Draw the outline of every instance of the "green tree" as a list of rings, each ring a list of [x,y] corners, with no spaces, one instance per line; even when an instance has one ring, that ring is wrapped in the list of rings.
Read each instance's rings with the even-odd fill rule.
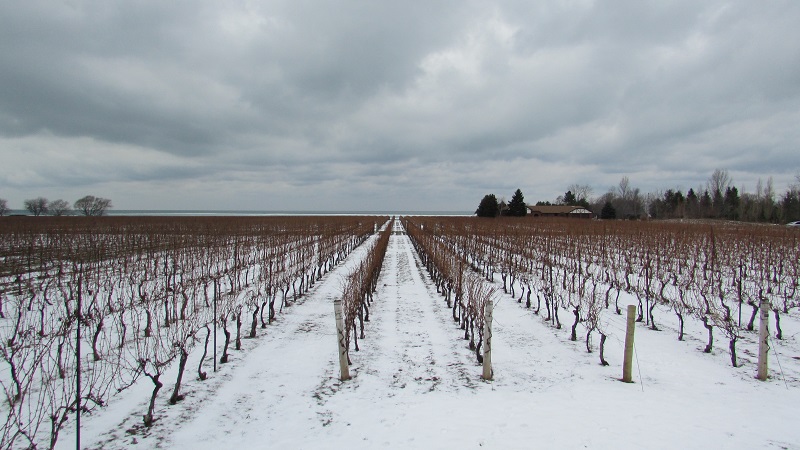
[[[524,197],[520,189],[517,189],[513,195],[508,205],[509,209],[509,215],[517,217],[524,217],[527,213],[527,209],[526,205],[524,201]]]
[[[600,215],[601,219],[616,219],[616,210],[610,201],[607,201],[603,207]]]
[[[670,189],[665,193],[664,201],[666,205],[668,205],[669,216],[675,218],[681,218],[684,216],[685,204],[685,198],[683,194],[680,190],[672,191],[674,190]]]
[[[651,218],[656,219],[662,219],[668,216],[668,206],[665,201],[659,195],[655,194],[650,194],[649,197],[650,199],[648,207],[648,212]]]
[[[711,196],[707,190],[705,190],[700,198],[699,203],[700,217],[704,218],[713,216],[713,210],[712,212],[713,202]]]
[[[790,222],[800,220],[800,189],[794,188],[790,188],[785,194],[781,200],[782,218],[784,222]]]
[[[498,216],[499,212],[499,205],[496,196],[493,194],[487,194],[481,201],[477,210],[476,211],[476,215],[479,217],[494,217]]]
[[[727,187],[725,193],[723,204],[723,209],[725,218],[732,220],[739,220],[739,215],[740,199],[737,187]]]
[[[576,205],[577,201],[576,196],[569,190],[568,190],[561,199],[561,203],[564,205]]]
[[[689,218],[695,219],[699,217],[700,213],[700,207],[699,200],[694,190],[690,188],[687,193],[686,198],[686,213]]]

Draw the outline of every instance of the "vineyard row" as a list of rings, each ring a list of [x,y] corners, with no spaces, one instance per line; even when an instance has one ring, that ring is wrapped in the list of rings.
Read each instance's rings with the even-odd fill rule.
[[[584,325],[587,351],[592,351],[591,334],[600,333],[600,362],[604,365],[603,344],[609,333],[601,314],[613,304],[615,314],[621,314],[617,299],[623,291],[638,300],[639,321],[657,330],[656,305],[671,310],[679,320],[678,339],[683,341],[685,321],[694,318],[702,323],[708,337],[704,352],[712,352],[715,330],[720,330],[727,337],[732,366],[738,366],[736,344],[745,331],[752,331],[759,308],[768,307],[774,313],[776,338],[782,340],[781,315],[797,307],[800,278],[800,233],[782,228],[746,225],[584,221],[580,220],[534,221],[415,217],[406,219],[405,223],[438,289],[453,309],[454,319],[461,321],[462,328],[471,327],[471,305],[465,290],[467,280],[477,273],[487,282],[493,282],[496,274],[500,275],[504,292],[516,297],[516,286],[521,289],[518,301],[539,314],[544,303],[544,319],[559,329],[563,326],[559,311],[567,311],[573,316],[570,338],[576,341],[579,322]]]
[[[224,337],[221,357],[212,363],[227,363],[231,349],[240,350],[242,338],[255,337],[259,329],[265,329],[285,307],[300,299],[318,280],[386,223],[387,217],[262,218],[71,218],[3,221],[0,231],[0,349],[3,367],[0,377],[5,401],[0,410],[8,414],[0,430],[0,448],[53,448],[63,427],[74,413],[84,413],[107,404],[110,397],[145,376],[154,386],[143,420],[146,426],[153,423],[157,395],[164,385],[164,371],[177,360],[178,374],[168,402],[174,404],[182,400],[181,385],[189,354],[195,347],[203,353],[196,371],[200,381],[208,377],[204,370],[212,328],[221,327]],[[365,265],[367,279],[354,281],[364,293],[363,283],[374,288],[375,270],[381,266],[372,249]],[[388,232],[372,247],[385,246]]]

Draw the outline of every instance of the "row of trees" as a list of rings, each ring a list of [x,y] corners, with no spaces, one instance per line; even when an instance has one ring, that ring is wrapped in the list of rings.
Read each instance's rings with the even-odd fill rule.
[[[560,312],[567,311],[573,316],[569,338],[577,340],[579,327],[585,332],[586,348],[592,352],[591,335],[600,334],[600,362],[604,365],[603,344],[612,331],[607,314],[620,314],[619,297],[623,292],[635,297],[639,304],[639,321],[657,331],[659,312],[674,314],[678,322],[677,337],[683,341],[685,321],[697,320],[707,332],[706,353],[713,349],[715,330],[727,337],[732,366],[738,366],[737,344],[744,334],[752,331],[762,300],[766,300],[775,317],[775,338],[782,339],[781,316],[800,304],[800,235],[791,229],[741,225],[719,225],[654,222],[633,222],[615,223],[575,220],[507,222],[477,222],[464,218],[415,218],[416,227],[433,235],[440,248],[450,250],[452,264],[468,265],[491,281],[498,272],[503,284],[503,290],[538,315],[541,311],[546,322],[560,330],[563,324]]]
[[[24,208],[31,214],[35,216],[47,215],[58,216],[69,215],[74,211],[85,216],[102,216],[112,207],[111,200],[109,199],[88,195],[76,201],[71,205],[68,201],[61,199],[50,201],[44,197],[39,197],[32,199],[28,199],[24,201]],[[7,200],[0,198],[0,216],[6,215],[10,211]]]
[[[53,448],[70,417],[106,405],[112,395],[144,377],[153,384],[143,423],[149,426],[154,420],[158,394],[165,384],[164,372],[176,361],[179,371],[168,402],[174,404],[182,399],[181,388],[190,351],[202,352],[197,370],[197,380],[207,379],[209,351],[216,355],[217,345],[209,349],[210,336],[217,340],[216,328],[222,329],[221,356],[211,363],[227,363],[231,351],[240,350],[242,339],[255,337],[258,329],[265,329],[285,307],[301,298],[322,276],[371,235],[387,217],[260,218],[110,218],[100,222],[79,218],[45,217],[35,221],[4,221],[0,227],[0,384],[4,396],[0,416],[7,417],[0,425],[0,448]]]
[[[651,194],[648,199],[650,215],[655,218],[713,218],[754,222],[763,222],[776,223],[800,220],[800,175],[798,175],[796,184],[791,185],[787,191],[777,199],[771,179],[765,184],[759,180],[755,193],[742,193],[733,185],[725,172],[718,172],[711,179],[722,179],[718,182],[709,182],[709,187],[701,192],[689,189],[685,195],[679,190],[670,189],[660,194]]]
[[[590,198],[593,190],[590,186],[575,183],[569,186],[567,191],[553,202],[539,200],[536,205],[565,205],[582,206],[591,210],[602,219],[639,219],[647,217],[655,219],[721,219],[752,222],[785,223],[800,220],[800,174],[796,175],[796,180],[783,195],[776,195],[771,177],[765,183],[759,179],[754,193],[739,192],[727,170],[717,169],[702,188],[691,188],[685,193],[679,189],[669,189],[659,192],[644,194],[637,188],[631,185],[630,179],[625,175],[616,186],[596,198]],[[504,211],[509,215],[525,215],[511,213],[511,206],[515,199],[504,210],[495,196],[491,194],[484,197],[476,213],[480,217],[496,217]]]
[[[487,194],[481,201],[476,211],[477,217],[494,217],[501,216],[524,217],[528,212],[524,197],[520,189],[517,189],[508,204],[503,201],[499,202],[494,194]]]
[[[732,178],[726,170],[717,169],[712,174],[703,187],[689,189],[685,193],[679,189],[668,189],[664,191],[644,194],[637,188],[632,186],[628,177],[623,177],[618,184],[599,197],[590,200],[592,190],[589,186],[576,184],[570,185],[567,192],[556,200],[556,204],[579,205],[587,207],[603,218],[619,218],[624,219],[648,217],[655,219],[721,219],[752,222],[783,223],[800,220],[800,173],[796,177],[796,182],[790,185],[784,194],[778,195],[775,191],[771,177],[765,182],[759,180],[753,193],[744,192],[735,186]]]

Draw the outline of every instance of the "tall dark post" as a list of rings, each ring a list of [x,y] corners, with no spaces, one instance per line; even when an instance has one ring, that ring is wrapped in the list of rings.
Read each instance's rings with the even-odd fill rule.
[[[214,278],[214,289],[213,312],[213,318],[214,322],[213,327],[213,333],[214,337],[213,341],[214,345],[214,358],[213,356],[214,364],[213,368],[215,373],[217,370],[217,309],[218,285],[218,279]]]
[[[82,304],[82,284],[83,266],[81,265],[79,269],[77,294],[76,319],[76,392],[75,396],[76,406],[76,449],[80,450],[81,446],[81,358],[81,336]]]

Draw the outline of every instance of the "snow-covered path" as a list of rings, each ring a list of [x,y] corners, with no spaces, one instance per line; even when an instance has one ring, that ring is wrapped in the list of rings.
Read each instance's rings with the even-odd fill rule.
[[[407,236],[393,235],[390,240],[381,285],[377,292],[373,310],[373,318],[363,352],[354,354],[362,364],[357,369],[359,388],[369,388],[372,384],[377,388],[390,388],[387,394],[391,396],[407,394],[414,395],[437,391],[452,391],[464,386],[474,386],[475,382],[471,359],[465,355],[463,341],[457,339],[459,335],[443,300],[432,296],[431,288],[425,282],[418,258]]]
[[[217,449],[222,447],[247,448],[253,443],[266,439],[278,448],[291,448],[292,436],[301,435],[325,422],[331,414],[315,399],[334,384],[335,328],[332,304],[336,292],[335,284],[329,281],[301,305],[295,306],[285,313],[283,324],[257,347],[242,355],[245,360],[235,371],[228,375],[225,383],[202,406],[202,411],[180,427],[166,444],[166,448]]]
[[[499,292],[495,300],[493,354],[495,379],[489,382],[480,379],[481,369],[445,303],[421,265],[408,237],[398,227],[391,239],[359,352],[351,351],[351,381],[339,382],[332,300],[338,296],[342,278],[363,257],[364,247],[359,248],[341,265],[322,279],[303,300],[288,309],[256,339],[244,341],[245,350],[232,353],[232,360],[204,382],[188,380],[184,402],[168,407],[164,391],[157,402],[159,421],[148,431],[139,426],[151,385],[141,382],[87,422],[84,442],[103,448],[167,448],[190,449],[255,448],[329,449],[352,448],[757,448],[800,448],[800,430],[793,425],[800,396],[796,385],[786,386],[777,378],[765,383],[755,381],[746,368],[732,369],[723,356],[699,353],[693,344],[677,342],[673,333],[637,329],[637,365],[634,384],[619,383],[622,344],[618,317],[612,317],[612,336],[606,344],[606,357],[612,366],[600,367],[596,353],[588,354],[581,339],[570,343],[568,329],[556,330],[509,295]],[[74,448],[67,432],[59,447]],[[565,328],[572,317],[562,311]],[[171,388],[170,378],[165,376],[165,391]]]

